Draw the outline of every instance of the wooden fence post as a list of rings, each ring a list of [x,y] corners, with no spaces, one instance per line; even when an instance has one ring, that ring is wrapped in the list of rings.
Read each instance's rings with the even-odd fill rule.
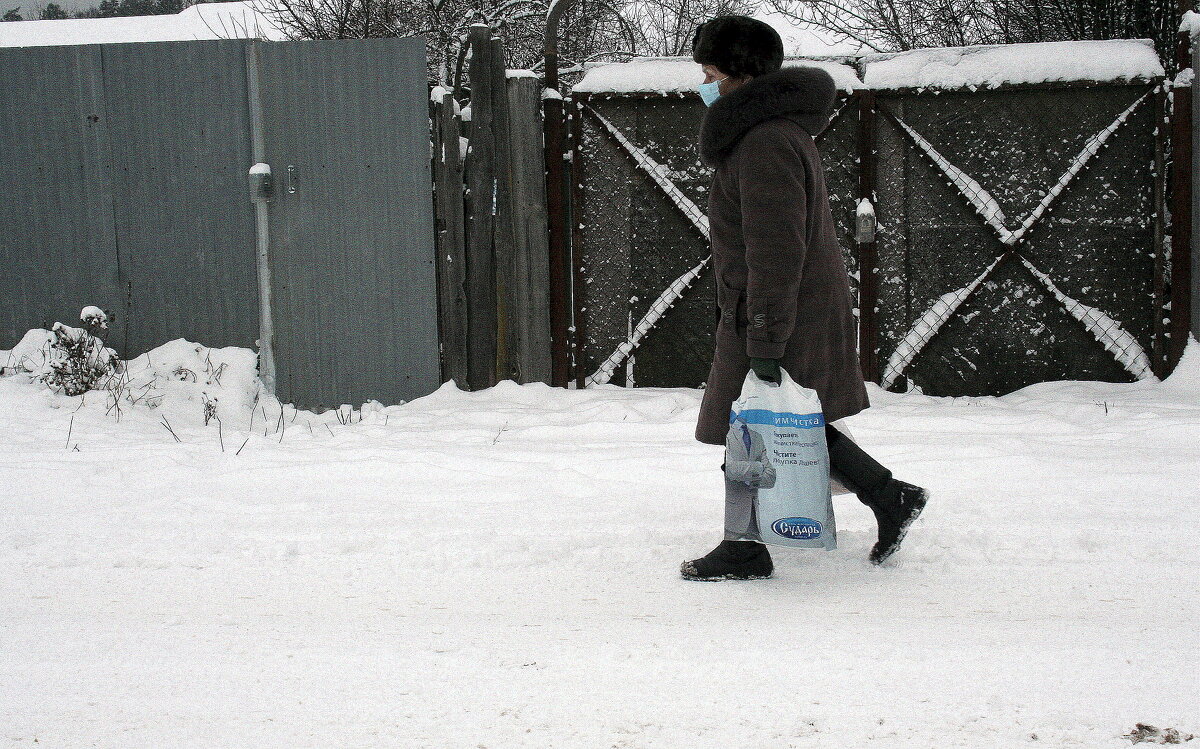
[[[877,241],[858,243],[859,297],[859,354],[863,380],[880,383],[880,372],[878,350],[878,274]],[[857,94],[859,101],[859,199],[866,198],[875,206],[876,154],[876,134],[875,130],[876,108],[874,91],[860,90]]]
[[[496,381],[496,287],[493,239],[497,194],[493,95],[495,66],[492,58],[495,48],[490,27],[485,24],[476,24],[471,27],[469,36],[472,55],[469,70],[471,89],[471,131],[468,175],[471,216],[466,249],[468,328],[468,382],[470,389],[477,390],[492,386]]]
[[[1165,219],[1167,200],[1166,148],[1169,135],[1169,118],[1167,96],[1168,82],[1158,81],[1153,92],[1154,154],[1152,166],[1154,172],[1152,233],[1155,251],[1153,294],[1154,312],[1150,355],[1152,372],[1159,378],[1165,377],[1169,370],[1169,317],[1175,316],[1167,311],[1167,264],[1166,260]]]
[[[583,109],[580,101],[572,96],[565,105],[564,115],[569,117],[567,128],[571,155],[570,165],[566,176],[569,181],[568,215],[571,221],[569,246],[570,250],[571,296],[572,308],[571,312],[574,330],[570,346],[572,369],[577,390],[586,388],[586,379],[591,373],[584,369],[584,361],[587,326],[587,281],[583,266],[584,176],[581,152],[584,137],[583,122]]]
[[[552,358],[552,386],[567,387],[570,376],[570,347],[569,342],[571,273],[568,261],[568,220],[566,157],[566,130],[564,100],[557,90],[556,68],[547,60],[547,97],[543,102],[546,187],[548,214],[550,293],[550,315]],[[560,7],[566,3],[557,3],[555,7]]]
[[[442,381],[453,379],[460,386],[468,385],[467,358],[467,323],[468,311],[466,285],[465,221],[463,198],[463,164],[460,149],[460,129],[454,96],[447,90],[434,105],[434,143],[435,208],[437,225],[437,257],[436,268],[438,281],[439,321],[442,355]]]
[[[549,261],[545,165],[542,142],[541,89],[536,75],[516,75],[507,80],[509,105],[513,187],[511,204],[514,247],[509,339],[513,357],[511,361],[519,382],[551,382],[551,363]]]
[[[514,276],[515,239],[513,221],[513,165],[505,51],[502,40],[494,35],[490,40],[491,77],[489,83],[489,100],[493,133],[493,173],[495,180],[493,239],[496,291],[496,360],[495,365],[496,379],[517,379],[515,356],[512,346],[513,338],[513,294],[516,283]]]
[[[1192,307],[1197,302],[1193,297],[1193,270],[1192,243],[1194,187],[1193,151],[1194,141],[1194,83],[1188,80],[1187,85],[1174,86],[1172,90],[1171,135],[1171,274],[1171,307],[1166,372],[1171,372],[1178,362],[1189,339],[1194,315]],[[1193,40],[1189,31],[1179,33],[1178,50],[1178,61],[1181,71],[1193,66]]]

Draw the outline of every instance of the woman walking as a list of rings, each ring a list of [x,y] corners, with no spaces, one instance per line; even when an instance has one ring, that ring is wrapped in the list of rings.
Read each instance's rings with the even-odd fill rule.
[[[707,444],[726,445],[731,406],[751,368],[764,380],[779,382],[781,367],[799,384],[817,391],[824,410],[831,474],[873,510],[879,526],[878,538],[869,560],[878,565],[893,555],[928,499],[925,489],[893,479],[891,473],[829,422],[853,415],[869,406],[859,367],[851,291],[829,203],[822,164],[813,140],[830,122],[836,89],[830,74],[814,66],[782,69],[782,39],[768,24],[743,16],[722,16],[698,26],[693,42],[693,59],[702,66],[701,96],[709,107],[701,127],[699,145],[702,160],[714,168],[708,210],[719,311],[715,353],[698,419],[696,439]],[[758,579],[771,576],[774,567],[766,547],[746,529],[753,495],[742,476],[732,476],[727,453],[725,539],[705,557],[682,563],[681,574],[692,580]]]

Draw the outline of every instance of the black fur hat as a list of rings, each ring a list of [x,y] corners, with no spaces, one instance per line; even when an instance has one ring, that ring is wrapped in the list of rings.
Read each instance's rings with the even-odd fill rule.
[[[780,69],[783,58],[783,45],[779,34],[769,25],[759,20],[744,16],[721,16],[700,24],[697,28],[693,41],[693,60],[701,64],[711,64],[724,73],[737,78],[762,75]]]

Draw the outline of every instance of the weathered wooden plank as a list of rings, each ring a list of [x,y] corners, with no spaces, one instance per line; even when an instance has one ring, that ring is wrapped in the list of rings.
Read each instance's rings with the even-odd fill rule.
[[[859,242],[857,246],[859,275],[859,353],[860,365],[864,380],[878,383],[880,376],[878,356],[878,280],[877,245],[873,238],[868,242]],[[858,150],[860,162],[859,177],[859,198],[869,199],[873,206],[876,201],[875,187],[877,158],[875,121],[876,115],[874,92],[862,90],[859,94],[859,130]]]
[[[565,157],[567,136],[564,109],[564,99],[551,87],[552,94],[543,101],[544,157],[546,168],[546,190],[548,212],[552,378],[551,385],[566,387],[570,378],[571,356],[569,343],[571,274],[568,256],[568,225],[570,221],[568,202],[568,179]],[[547,80],[547,87],[557,86],[556,80]],[[547,75],[554,74],[551,67]]]
[[[508,78],[508,96],[511,125],[511,141],[513,172],[514,277],[516,281],[513,297],[514,309],[514,346],[519,382],[551,382],[549,259],[546,186],[540,100],[541,88],[536,76]]]
[[[1184,100],[1176,106],[1186,106],[1186,102],[1190,99],[1191,111],[1190,125],[1191,133],[1191,163],[1187,166],[1189,177],[1188,181],[1191,204],[1190,221],[1187,251],[1190,256],[1190,292],[1188,297],[1191,309],[1191,318],[1190,323],[1192,335],[1200,336],[1200,252],[1195,251],[1195,242],[1200,236],[1200,227],[1196,226],[1200,219],[1200,190],[1196,189],[1196,175],[1200,170],[1200,127],[1196,127],[1200,120],[1200,96],[1195,95],[1196,84],[1193,82]],[[1194,70],[1200,70],[1200,46],[1195,38],[1189,40],[1191,51],[1191,65]]]
[[[489,387],[496,383],[496,348],[497,312],[493,228],[495,223],[497,194],[493,96],[494,64],[492,58],[495,47],[491,41],[491,28],[484,24],[476,24],[470,30],[471,59],[469,69],[472,109],[468,178],[471,213],[467,247],[468,365],[468,384],[472,391]]]
[[[1171,315],[1167,307],[1167,269],[1165,253],[1164,221],[1166,209],[1166,145],[1168,136],[1167,95],[1166,87],[1160,86],[1154,92],[1153,108],[1155,127],[1154,142],[1153,215],[1152,219],[1153,245],[1156,249],[1155,253],[1153,292],[1155,306],[1151,355],[1151,365],[1156,376],[1163,378],[1170,372],[1168,319]]]
[[[1170,133],[1171,165],[1170,169],[1171,303],[1167,372],[1172,371],[1180,359],[1190,337],[1189,333],[1200,334],[1200,309],[1198,287],[1200,276],[1196,271],[1197,258],[1192,251],[1195,222],[1200,216],[1193,208],[1200,195],[1195,189],[1196,159],[1200,154],[1193,148],[1200,131],[1196,128],[1195,107],[1199,102],[1194,100],[1194,80],[1172,88],[1173,109],[1170,115]],[[1200,63],[1200,50],[1194,50],[1190,32],[1180,32],[1177,53],[1181,69],[1193,66],[1193,54]]]
[[[453,95],[447,91],[435,106],[434,134],[435,138],[434,166],[436,190],[435,194],[438,229],[437,238],[438,245],[437,268],[443,381],[452,380],[461,385],[467,384],[467,314],[465,231],[463,196],[463,166],[460,150],[460,127]]]
[[[514,313],[514,290],[518,282],[514,276],[515,262],[515,240],[513,209],[513,164],[508,96],[507,92],[505,50],[501,39],[493,36],[491,40],[489,101],[493,119],[494,176],[496,181],[495,220],[493,226],[497,307],[496,316],[496,379],[517,379],[513,317]]]
[[[572,97],[567,107],[570,117],[568,125],[572,156],[568,175],[569,183],[570,248],[572,283],[572,307],[570,323],[573,328],[573,334],[570,344],[571,371],[578,389],[586,387],[586,379],[589,373],[582,364],[587,330],[588,282],[584,272],[582,249],[584,245],[583,234],[585,223],[585,191],[583,161],[580,155],[584,137],[582,111],[582,103]]]

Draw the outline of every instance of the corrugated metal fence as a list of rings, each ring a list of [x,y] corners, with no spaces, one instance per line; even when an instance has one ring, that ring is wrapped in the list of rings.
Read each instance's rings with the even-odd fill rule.
[[[80,308],[91,303],[118,313],[109,343],[126,359],[180,336],[211,346],[255,347],[260,331],[255,214],[246,174],[257,159],[270,164],[276,186],[267,211],[277,395],[284,401],[319,408],[376,399],[393,403],[430,392],[440,383],[424,44],[419,38],[290,42],[233,40],[0,49],[0,197],[0,348],[9,348],[27,329],[76,320]],[[262,154],[255,154],[255,124]]]

